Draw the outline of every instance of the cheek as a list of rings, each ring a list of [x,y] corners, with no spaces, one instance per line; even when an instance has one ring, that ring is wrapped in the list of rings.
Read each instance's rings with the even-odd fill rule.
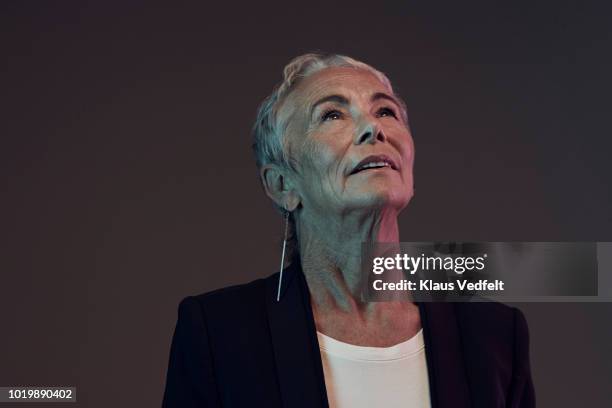
[[[406,182],[413,176],[413,172],[415,152],[414,142],[410,133],[401,129],[396,139],[395,137],[396,142],[395,146],[399,153],[401,157],[402,167],[402,175]]]
[[[400,140],[400,150],[402,157],[405,161],[411,171],[414,160],[415,150],[414,142],[410,133],[404,133],[399,140]]]
[[[346,149],[343,146],[340,138],[336,137],[332,134],[327,134],[323,135],[313,135],[304,145],[303,151],[305,160],[314,173],[321,177],[327,178],[331,175],[336,175],[338,172]]]
[[[410,166],[410,167],[411,172],[414,164],[415,152],[415,147],[412,139],[411,136],[407,145],[407,151],[406,155],[407,155]]]
[[[305,197],[311,204],[316,206],[315,202],[324,203],[324,207],[332,201],[336,201],[344,188],[342,177],[342,162],[344,150],[340,144],[329,139],[323,140],[315,137],[308,140],[302,145],[301,154],[303,166],[302,174],[304,185],[303,185]]]

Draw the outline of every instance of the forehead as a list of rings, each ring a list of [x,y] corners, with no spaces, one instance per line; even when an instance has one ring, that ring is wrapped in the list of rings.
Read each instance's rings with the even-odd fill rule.
[[[375,74],[367,70],[348,67],[330,67],[317,72],[302,80],[296,87],[287,97],[281,108],[281,112],[287,114],[291,114],[300,109],[307,110],[310,105],[320,98],[330,95],[337,94],[342,95],[350,99],[353,97],[361,97],[368,98],[373,94],[378,92],[393,93],[383,82],[381,82]]]

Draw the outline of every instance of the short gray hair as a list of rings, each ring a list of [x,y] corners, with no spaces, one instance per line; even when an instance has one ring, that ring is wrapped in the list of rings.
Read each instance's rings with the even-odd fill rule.
[[[283,81],[275,86],[272,93],[262,102],[258,110],[257,117],[252,130],[253,148],[258,169],[267,164],[278,164],[290,168],[294,168],[287,154],[286,138],[284,136],[287,126],[279,117],[279,110],[286,98],[303,79],[323,69],[333,67],[348,67],[365,70],[372,73],[386,86],[393,92],[391,84],[386,75],[367,64],[344,55],[309,53],[294,58],[286,65],[283,71]],[[396,95],[401,107],[401,115],[404,122],[408,127],[406,108],[404,102]]]

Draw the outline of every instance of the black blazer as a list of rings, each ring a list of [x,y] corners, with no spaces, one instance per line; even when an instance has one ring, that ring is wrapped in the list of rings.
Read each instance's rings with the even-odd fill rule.
[[[179,305],[178,320],[172,342],[163,408],[220,407],[328,407],[322,364],[306,280],[298,263],[284,270],[280,303],[275,300],[279,273],[242,285],[226,288],[184,299]],[[492,302],[468,303],[419,303],[426,352],[432,408],[456,408],[535,407],[535,399],[529,364],[528,331],[524,316],[518,309]]]

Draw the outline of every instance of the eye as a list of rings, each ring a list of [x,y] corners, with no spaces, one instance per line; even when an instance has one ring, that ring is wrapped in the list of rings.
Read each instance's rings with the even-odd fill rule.
[[[322,114],[321,119],[322,122],[333,120],[341,119],[343,114],[339,111],[335,109],[328,109]]]
[[[379,109],[377,113],[378,117],[385,117],[389,116],[393,117],[397,119],[397,115],[393,109],[388,107],[384,107],[380,109]]]

